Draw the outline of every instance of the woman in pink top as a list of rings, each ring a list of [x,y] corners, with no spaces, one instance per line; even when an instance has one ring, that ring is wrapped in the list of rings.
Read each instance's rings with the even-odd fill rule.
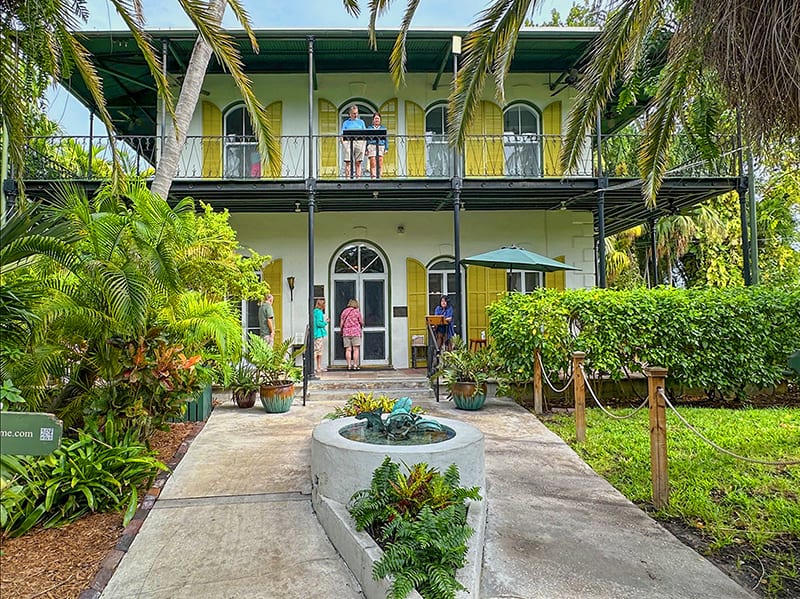
[[[342,312],[340,318],[340,325],[348,368],[348,370],[360,370],[359,357],[363,325],[363,320],[360,312],[358,309],[358,302],[354,299],[350,299],[346,307]]]

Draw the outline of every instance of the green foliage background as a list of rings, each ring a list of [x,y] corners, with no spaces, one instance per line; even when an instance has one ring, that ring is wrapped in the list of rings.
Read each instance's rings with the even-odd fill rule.
[[[800,289],[735,288],[686,290],[671,288],[620,291],[596,289],[564,291],[542,290],[531,295],[508,294],[488,308],[491,335],[501,363],[505,363],[507,377],[516,381],[530,380],[533,373],[533,350],[540,347],[547,371],[565,368],[573,351],[586,351],[586,368],[620,379],[626,371],[641,371],[645,364],[669,369],[668,387],[686,386],[724,393],[742,393],[748,385],[767,387],[779,383],[785,376],[788,355],[800,348]]]

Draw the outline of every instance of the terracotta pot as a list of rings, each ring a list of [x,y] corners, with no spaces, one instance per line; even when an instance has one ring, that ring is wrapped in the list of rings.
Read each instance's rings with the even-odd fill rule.
[[[473,382],[459,382],[452,385],[450,392],[456,408],[466,410],[478,410],[484,405],[486,398],[486,385],[482,384],[479,389],[478,383]]]
[[[295,390],[293,382],[276,385],[261,385],[260,390],[260,400],[264,408],[267,413],[283,413],[289,411],[293,402]]]
[[[255,404],[256,398],[259,390],[254,390],[245,393],[237,392],[233,392],[233,399],[236,405],[240,408],[252,408]]]

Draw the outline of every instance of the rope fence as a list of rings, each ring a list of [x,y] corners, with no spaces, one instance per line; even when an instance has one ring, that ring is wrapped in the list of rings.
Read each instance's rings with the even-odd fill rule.
[[[622,415],[614,414],[602,404],[584,368],[585,353],[577,351],[572,354],[572,368],[564,386],[559,389],[552,382],[548,376],[542,358],[541,352],[537,349],[534,353],[534,405],[536,414],[541,414],[543,391],[542,380],[556,393],[564,393],[571,383],[573,387],[576,442],[583,443],[586,438],[585,394],[587,391],[601,412],[615,420],[624,420],[632,418],[648,404],[649,410],[650,454],[653,505],[657,508],[662,508],[669,504],[669,493],[667,451],[667,428],[666,415],[669,408],[688,430],[714,449],[738,460],[770,467],[784,467],[800,465],[800,460],[788,460],[776,461],[742,456],[720,446],[698,431],[674,406],[664,392],[667,374],[667,369],[656,367],[646,367],[643,371],[647,379],[647,395],[640,404],[629,413]]]
[[[648,402],[648,398],[646,396],[640,405],[633,409],[632,413],[622,416],[616,415],[611,412],[601,403],[591,385],[582,364],[580,366],[583,376],[585,385],[596,404],[600,408],[603,413],[612,418],[618,420],[624,420],[632,417],[638,413]]]
[[[796,465],[800,464],[800,460],[786,461],[780,461],[778,462],[746,457],[735,453],[720,446],[706,437],[687,421],[685,417],[681,415],[675,407],[669,400],[663,390],[659,388],[658,393],[665,403],[674,413],[684,426],[703,441],[715,449],[736,459],[752,463],[764,465],[782,467]]]

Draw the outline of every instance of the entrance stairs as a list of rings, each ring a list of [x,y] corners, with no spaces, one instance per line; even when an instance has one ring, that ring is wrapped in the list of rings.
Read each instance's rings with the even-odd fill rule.
[[[374,397],[385,395],[393,399],[408,397],[415,404],[422,402],[436,401],[431,383],[425,375],[425,371],[420,369],[388,370],[384,369],[376,370],[363,368],[358,371],[339,370],[335,369],[322,372],[318,379],[309,380],[307,401],[334,401],[343,403],[357,392],[372,393]]]

